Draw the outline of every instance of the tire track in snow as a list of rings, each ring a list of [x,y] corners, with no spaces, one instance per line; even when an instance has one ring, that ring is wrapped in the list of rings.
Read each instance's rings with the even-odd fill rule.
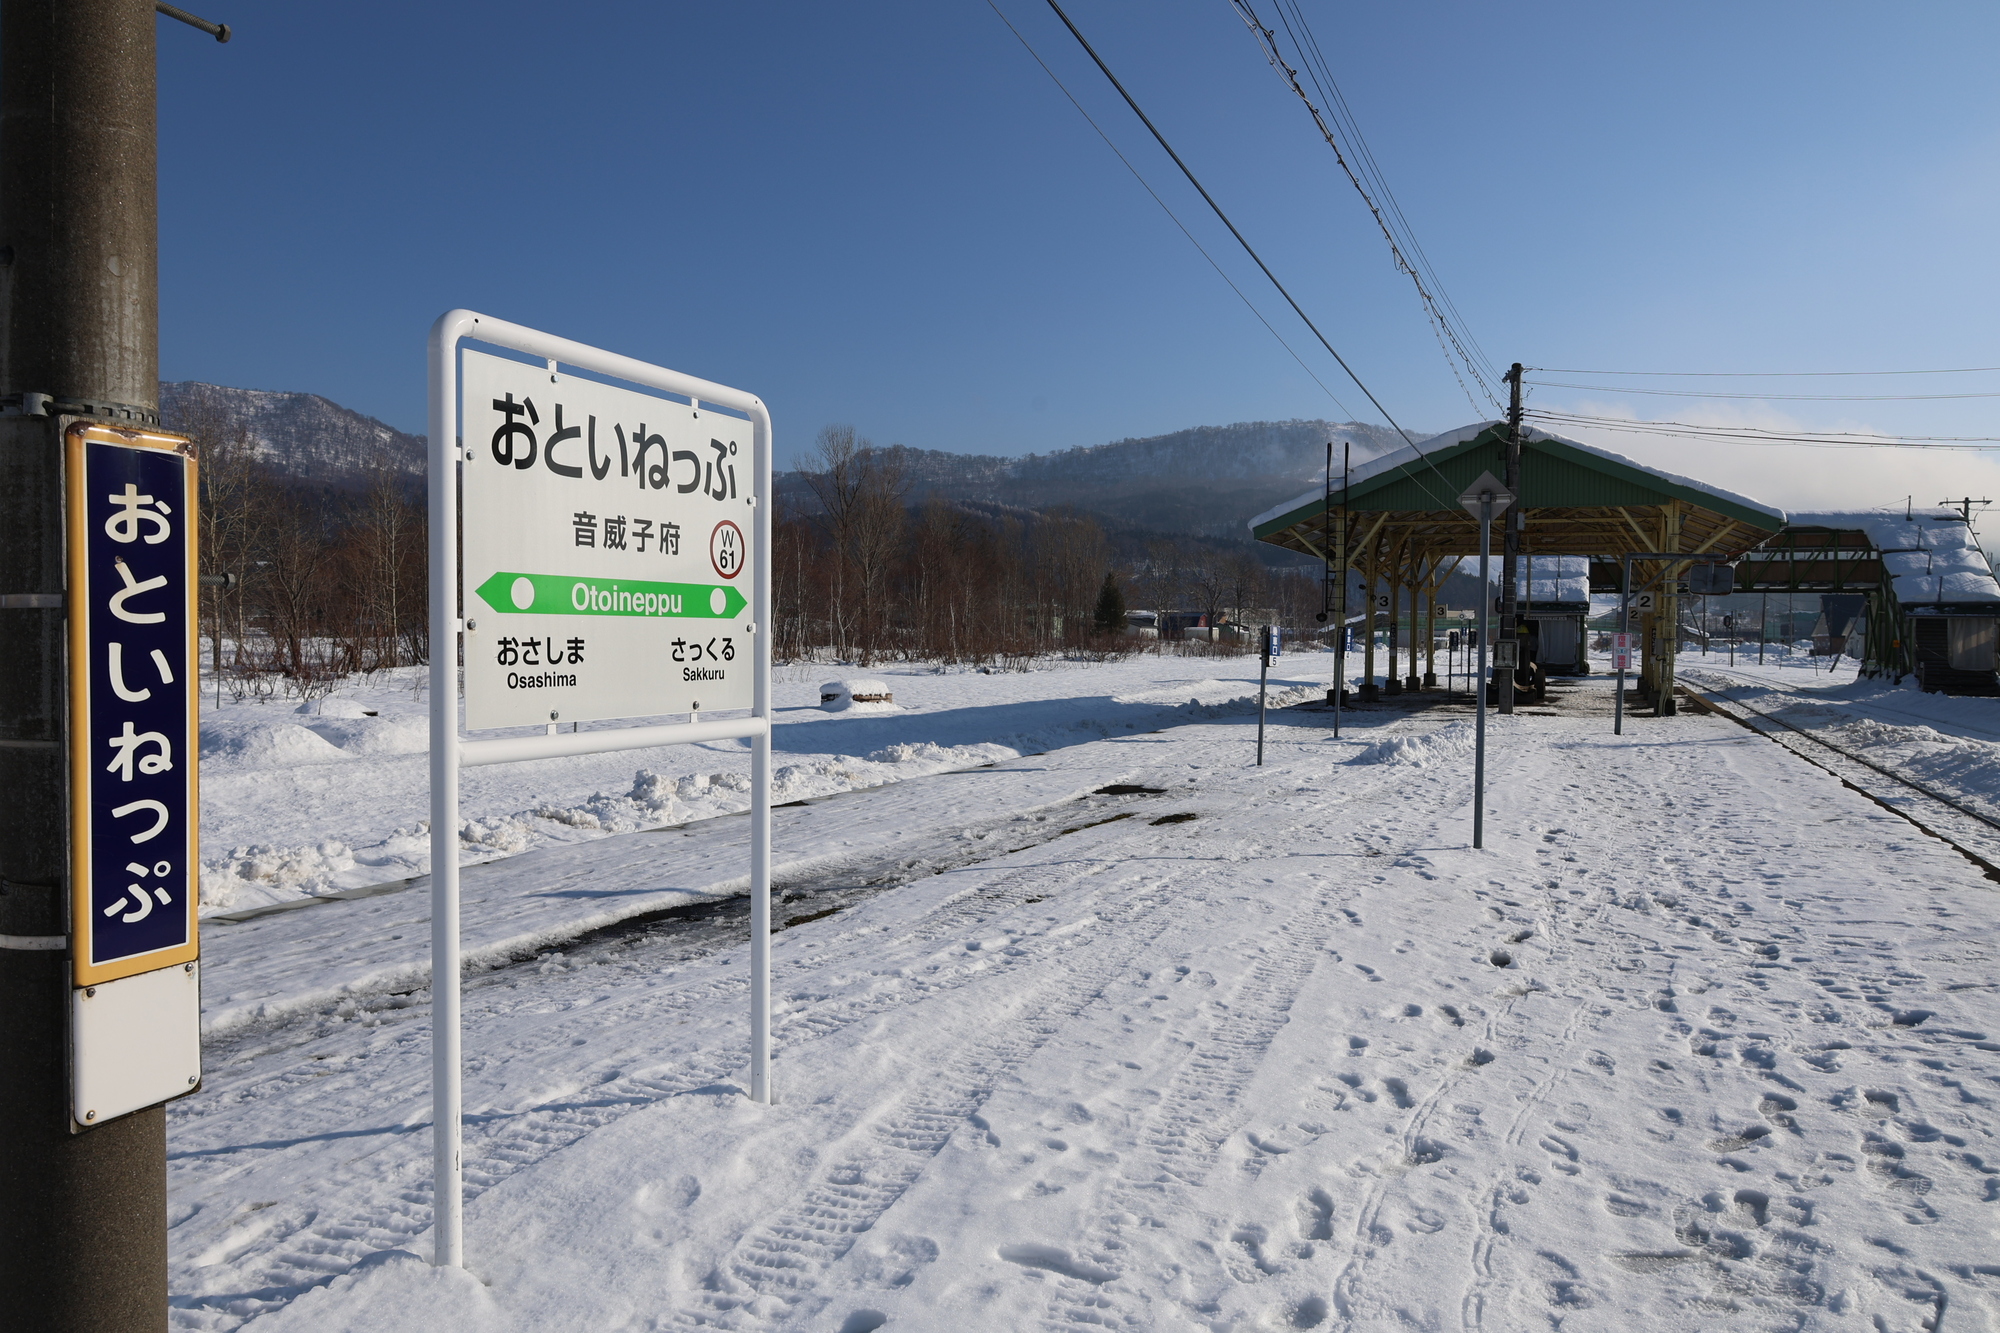
[[[370,1254],[392,1248],[420,1248],[431,1210],[431,1184],[422,1141],[386,1171],[377,1157],[402,1134],[428,1135],[421,1119],[382,1128],[382,1146],[305,1167],[317,1175],[311,1203],[285,1202],[227,1220],[222,1239],[204,1249],[194,1265],[211,1269],[190,1293],[186,1262],[176,1255],[174,1328],[223,1333],[341,1275]],[[468,1118],[466,1175],[469,1200],[633,1111],[727,1079],[741,1070],[740,1042],[724,1042],[594,1084],[581,1069],[576,1090],[554,1105]],[[831,951],[861,934],[875,960],[888,958],[977,926],[1103,867],[1066,858],[1073,873],[1052,878],[1041,864],[1007,869],[906,923],[892,942],[864,932],[834,933],[812,957],[778,962],[773,979],[778,992],[826,969]],[[398,1020],[388,1039],[336,1076],[303,1060],[238,1092],[236,1099],[287,1096],[306,1084],[326,1096],[341,1082],[365,1086],[364,1103],[378,1106],[421,1097],[427,1033],[417,1017],[429,1008],[420,994],[364,998],[341,1008]],[[747,982],[735,966],[726,973],[663,990],[616,980],[615,992],[589,1008],[518,1026],[502,1059],[530,1059],[520,1048],[561,1049],[602,1031],[611,1016],[622,1026],[661,1029],[742,1003]],[[1050,940],[1029,959],[987,954],[986,967],[901,977],[899,986],[821,1002],[777,1006],[773,1039],[796,1047],[981,980],[1013,974],[1028,963],[1059,961],[1080,939]],[[230,1178],[264,1167],[289,1179],[296,1168],[283,1142],[256,1161],[257,1147],[199,1147],[175,1154],[180,1160],[215,1156],[213,1177]],[[527,976],[528,963],[468,980],[468,1000],[498,984],[556,1001],[543,976]],[[1334,796],[1335,807],[1381,795],[1398,775],[1388,767]],[[273,1056],[306,1043],[283,1031],[253,1033],[249,1042]],[[411,1070],[400,1087],[384,1084],[382,1058]],[[930,1143],[920,1125],[937,1107],[916,1113],[913,1143]],[[313,1041],[337,1030],[337,1022],[325,1022]],[[1001,850],[998,861],[1035,848]],[[994,1060],[1008,1060],[1008,1049],[995,1046]],[[603,974],[585,984],[604,989]]]
[[[1154,1328],[1142,1295],[1120,1280],[1120,1269],[1130,1267],[1135,1248],[1126,1238],[1127,1228],[1149,1229],[1149,1216],[1180,1209],[1208,1178],[1226,1144],[1247,1118],[1241,1102],[1274,1042],[1290,1020],[1290,1010],[1321,960],[1331,955],[1328,939],[1353,916],[1341,910],[1359,895],[1353,888],[1329,884],[1284,922],[1260,931],[1260,957],[1231,995],[1227,1009],[1212,1014],[1139,1131],[1134,1161],[1119,1173],[1078,1246],[1086,1276],[1046,1269],[1050,1293],[1042,1324],[1049,1329],[1068,1330],[1081,1326],[1140,1329]],[[1394,770],[1341,804],[1343,813],[1353,812],[1351,838],[1366,854],[1380,838],[1382,823],[1361,817],[1370,805],[1400,806],[1408,797]],[[1318,822],[1287,827],[1275,841],[1293,840],[1309,832],[1325,835]],[[1244,1232],[1235,1239],[1246,1248],[1256,1238]],[[1235,1257],[1225,1251],[1222,1261],[1227,1270]],[[1238,1281],[1250,1280],[1248,1273],[1234,1272]]]
[[[236,1263],[258,1251],[263,1258],[234,1290],[185,1297],[174,1318],[181,1329],[228,1330],[340,1275],[371,1253],[415,1244],[427,1230],[432,1198],[426,1154],[419,1148],[399,1176],[403,1185],[384,1196],[383,1181],[370,1157],[338,1164],[314,1192],[318,1206],[281,1206],[247,1237],[239,1232],[223,1252],[211,1245],[196,1261]],[[595,1085],[586,1094],[519,1114],[467,1116],[465,1174],[468,1201],[634,1110],[740,1075],[743,1062],[740,1040],[692,1052],[668,1068],[630,1074]],[[949,992],[1067,956],[1092,931],[1029,939],[1045,945],[1030,955],[989,954],[987,966],[904,977],[900,986],[789,1008],[780,1000],[773,1022],[774,1046],[794,1048]],[[870,946],[884,955],[929,951],[932,945],[1106,868],[1104,861],[1071,855],[1056,863],[1009,868],[905,924],[894,943],[870,936]],[[626,1024],[660,1028],[689,1016],[744,1005],[748,983],[741,966],[664,996],[648,989],[617,1005]],[[535,1046],[565,1048],[575,1028],[602,1029],[608,1008],[595,1005],[539,1027]],[[825,968],[824,950],[780,962],[774,968],[774,993]],[[412,1023],[393,1043],[410,1062],[421,1065],[427,1031]],[[280,1093],[299,1082],[290,1068],[272,1081]],[[386,1131],[428,1133],[427,1122]]]
[[[693,1303],[672,1315],[670,1326],[748,1330],[783,1321],[813,1294],[819,1279],[921,1176],[932,1159],[1004,1081],[1063,1028],[1101,999],[1105,990],[1170,924],[1156,893],[1166,885],[1157,881],[1149,890],[1120,892],[1116,907],[1099,907],[1100,937],[1089,969],[1054,967],[1056,975],[1042,979],[1025,1011],[1008,1018],[1005,1031],[954,1057],[864,1134],[863,1144],[821,1174],[798,1202],[749,1230],[710,1275]],[[1117,862],[1105,861],[1063,877],[1066,882],[1116,870]],[[1034,886],[1055,891],[1063,885],[1043,883]],[[1148,929],[1128,929],[1143,921]]]
[[[1324,942],[1335,926],[1336,897],[1353,898],[1353,893],[1333,889],[1285,922],[1263,931],[1262,956],[1232,995],[1226,1011],[1213,1014],[1140,1131],[1135,1164],[1120,1173],[1099,1211],[1099,1220],[1078,1246],[1089,1268],[1114,1274],[1130,1261],[1123,1217],[1132,1216],[1140,1229],[1149,1226],[1148,1214],[1171,1211],[1202,1184],[1245,1117],[1240,1102],[1271,1046],[1288,1022],[1290,1010],[1304,984],[1329,950]],[[1116,1279],[1100,1282],[1052,1271],[1045,1327],[1070,1330],[1079,1325],[1149,1329],[1143,1311],[1123,1310],[1128,1292]]]

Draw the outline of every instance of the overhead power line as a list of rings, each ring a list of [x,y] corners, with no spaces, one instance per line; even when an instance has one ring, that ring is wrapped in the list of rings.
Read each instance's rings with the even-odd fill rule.
[[[1406,255],[1397,231],[1374,196],[1378,192],[1388,201],[1413,251],[1421,254],[1404,216],[1395,204],[1343,98],[1338,99],[1339,110],[1333,110],[1339,92],[1322,57],[1315,64],[1318,48],[1296,3],[1288,16],[1284,0],[1277,0],[1278,12],[1303,65],[1353,149],[1354,164],[1335,131],[1300,82],[1298,71],[1281,55],[1275,32],[1264,25],[1246,0],[1230,0],[1271,64],[1306,108],[1346,176],[1361,197],[1388,244],[1396,267],[1411,279],[1448,365],[1476,411],[1482,410],[1458,371],[1460,363],[1496,409],[1500,404],[1455,327],[1425,283],[1425,275],[1443,292],[1426,259],[1422,271]],[[1360,173],[1370,174],[1375,187],[1373,192]]]
[[[1429,279],[1433,291],[1488,374],[1495,381],[1504,381],[1505,375],[1484,352],[1440,281],[1363,135],[1358,122],[1334,78],[1298,0],[1278,0],[1281,20],[1288,4],[1296,24],[1295,45],[1299,34],[1303,34],[1303,49],[1311,54],[1306,64],[1324,98],[1355,146],[1357,163],[1374,183],[1400,228],[1402,237]]]
[[[1796,378],[1819,377],[1887,377],[1913,375],[1988,373],[2000,372],[2000,367],[1986,367],[1869,371],[1771,372],[1673,372],[1565,369],[1540,367],[1527,367],[1535,373],[1680,378]]]
[[[987,0],[989,6],[1014,35],[1022,46],[1161,209],[1256,318],[1324,392],[1346,418],[1352,420],[1355,415],[1320,378],[1239,287],[1153,188],[1143,175],[1042,58],[1032,45],[993,0]]]
[[[1444,482],[1443,474],[1361,380],[1237,228],[1063,9],[1058,0],[1048,0],[1050,7],[1157,142],[1291,308],[1385,420],[1397,431],[1422,461]],[[1457,508],[1454,502],[1441,498],[1405,467],[1405,473],[1445,509]]]
[[[1542,409],[1528,409],[1526,416],[1556,425],[1760,446],[1778,445],[1854,449],[1877,448],[1971,450],[1976,451],[2000,449],[2000,437],[1932,436],[1769,428],[1746,426],[1717,426],[1671,421],[1641,421],[1628,418],[1612,418]]]
[[[1769,401],[1916,401],[2000,398],[2000,391],[1990,392],[1928,394],[1784,394],[1643,388],[1630,386],[1601,385],[1535,380],[1527,383],[1540,388],[1561,388],[1595,392],[1704,399],[1735,399]]]

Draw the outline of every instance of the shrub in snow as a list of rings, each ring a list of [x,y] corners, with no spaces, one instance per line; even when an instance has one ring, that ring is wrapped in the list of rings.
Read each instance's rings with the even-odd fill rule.
[[[889,712],[895,710],[891,688],[884,682],[870,678],[827,682],[820,687],[821,707],[827,711]]]

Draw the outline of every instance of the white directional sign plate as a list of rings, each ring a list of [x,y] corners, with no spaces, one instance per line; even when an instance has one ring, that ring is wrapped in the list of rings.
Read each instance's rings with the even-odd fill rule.
[[[1483,473],[1458,498],[1460,505],[1475,518],[1480,517],[1482,506],[1482,495],[1491,494],[1492,516],[1496,518],[1514,503],[1515,495],[1488,471]]]
[[[462,608],[466,623],[464,693],[467,729],[750,708],[753,702],[751,572],[753,433],[750,421],[692,403],[585,379],[466,348],[462,353]]]

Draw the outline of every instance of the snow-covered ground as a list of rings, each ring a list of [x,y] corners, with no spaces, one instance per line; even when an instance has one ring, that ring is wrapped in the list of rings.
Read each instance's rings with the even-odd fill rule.
[[[1147,660],[1022,676],[889,676],[906,714],[818,719],[780,742],[793,755],[866,757],[890,746],[1000,746],[1010,753],[820,782],[827,798],[777,812],[776,1106],[746,1101],[743,822],[668,807],[578,841],[535,808],[615,807],[629,756],[468,797],[468,816],[540,819],[535,845],[465,873],[468,1272],[431,1270],[425,886],[214,924],[204,933],[208,1082],[170,1111],[174,1329],[300,1330],[1017,1329],[1947,1329],[2000,1323],[1999,888],[1961,855],[1774,744],[1716,716],[1636,717],[1614,738],[1604,679],[1558,684],[1559,712],[1492,719],[1486,850],[1468,848],[1471,732],[1462,711],[1354,710],[1337,741],[1322,710],[1274,712],[1266,767],[1252,768],[1255,662]],[[410,818],[396,758],[241,767],[279,842],[310,843],[317,801],[361,841]],[[1876,723],[1898,706],[1943,737],[2000,733],[2000,705],[1838,683],[1808,700],[1779,670],[1732,685]],[[649,765],[662,775],[742,771],[727,749]],[[245,832],[265,826],[221,799],[209,770],[210,817]],[[1304,656],[1285,667],[1302,699],[1320,682]]]
[[[322,701],[205,700],[203,735],[203,912],[224,914],[397,880],[428,872],[428,702],[423,668],[358,677]],[[829,713],[819,706],[821,683],[858,673],[822,663],[776,669],[776,801],[813,797],[984,764],[1098,737],[1152,729],[1172,722],[1254,708],[1258,659],[1145,654],[1107,665],[1048,659],[1027,673],[892,667],[868,672],[893,687],[895,704]],[[470,864],[545,846],[741,810],[748,806],[748,742],[719,742],[470,769],[461,778],[462,860]],[[1338,668],[1327,653],[1288,656],[1270,684],[1283,703],[1322,693]]]
[[[1990,818],[2000,819],[2000,700],[1923,693],[1909,677],[1902,684],[1859,678],[1851,660],[1834,673],[1806,671],[1744,663],[1732,668],[1724,658],[1683,658],[1680,672],[1690,684],[1714,694],[1721,702],[1740,703],[1942,792]]]

